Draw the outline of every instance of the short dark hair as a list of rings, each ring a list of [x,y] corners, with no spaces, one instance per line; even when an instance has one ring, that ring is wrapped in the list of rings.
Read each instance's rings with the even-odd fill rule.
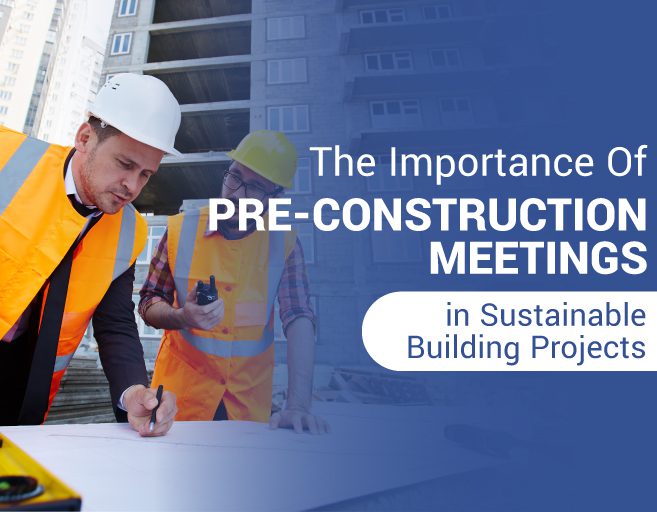
[[[98,139],[98,144],[100,144],[110,137],[118,135],[122,133],[122,132],[114,127],[107,124],[100,120],[100,119],[93,116],[89,116],[88,122],[94,131]]]

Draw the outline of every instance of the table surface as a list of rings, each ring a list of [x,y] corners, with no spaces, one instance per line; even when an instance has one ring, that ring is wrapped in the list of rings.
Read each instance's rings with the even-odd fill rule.
[[[295,510],[312,508],[487,466],[495,461],[458,446],[442,436],[444,425],[436,424],[435,409],[420,407],[373,406],[334,403],[317,405],[316,412],[330,421],[332,433],[324,436],[300,435],[288,430],[270,430],[267,425],[249,422],[177,422],[165,437],[141,438],[125,424],[58,425],[30,427],[0,427],[2,432],[81,495],[84,510]]]

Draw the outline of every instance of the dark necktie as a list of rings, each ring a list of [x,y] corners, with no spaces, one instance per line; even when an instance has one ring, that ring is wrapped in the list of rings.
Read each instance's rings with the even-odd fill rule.
[[[76,243],[69,250],[51,276],[49,282],[49,290],[47,295],[38,336],[35,340],[31,340],[34,345],[32,349],[32,357],[26,389],[21,410],[18,419],[18,425],[38,425],[42,423],[48,407],[49,395],[66,297],[73,258],[73,254]],[[32,314],[38,315],[40,311],[33,311]]]
[[[77,212],[79,214],[84,217],[87,217],[98,212],[98,209],[88,207],[79,202],[75,197],[75,194],[69,194],[68,197],[72,205]]]

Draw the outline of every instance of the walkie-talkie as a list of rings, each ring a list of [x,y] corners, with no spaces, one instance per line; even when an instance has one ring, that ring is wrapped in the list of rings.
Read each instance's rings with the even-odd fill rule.
[[[218,299],[218,294],[217,289],[215,283],[215,276],[211,274],[209,285],[206,285],[203,281],[199,280],[197,284],[196,295],[198,305],[206,305],[212,303]]]

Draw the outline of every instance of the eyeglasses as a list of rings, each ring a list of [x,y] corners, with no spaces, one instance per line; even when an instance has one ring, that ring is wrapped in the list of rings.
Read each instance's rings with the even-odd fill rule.
[[[256,199],[262,201],[268,197],[273,197],[282,191],[283,187],[278,186],[274,190],[269,192],[258,185],[254,184],[247,184],[237,175],[228,171],[224,174],[223,183],[230,191],[238,191],[243,185],[244,189],[244,193],[245,197]]]

